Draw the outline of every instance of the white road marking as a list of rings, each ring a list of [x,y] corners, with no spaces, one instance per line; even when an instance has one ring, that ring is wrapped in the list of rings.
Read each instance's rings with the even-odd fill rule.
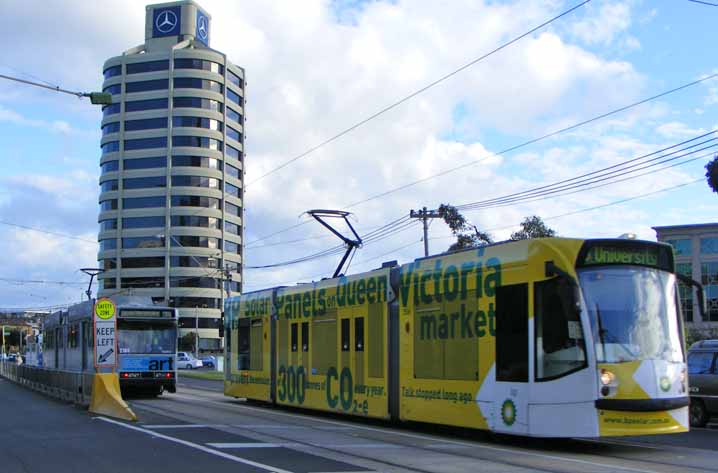
[[[472,443],[398,431],[394,430],[370,427],[357,424],[351,427],[356,429],[376,432],[435,442],[466,446],[474,448],[478,448],[511,454],[517,454],[545,459],[555,461],[564,461],[578,464],[595,466],[612,470],[630,471],[641,473],[658,473],[657,470],[651,470],[621,466],[616,464],[602,463],[592,461],[546,454],[542,454],[514,449],[503,447],[494,447],[479,443]],[[204,396],[202,400],[189,396],[184,396],[180,394],[174,394],[173,397],[190,400],[196,403],[211,403],[227,407],[232,407],[274,415],[281,416],[346,427],[345,423],[318,418],[307,415],[301,415],[265,409],[239,405],[228,400],[224,402],[214,401]]]
[[[180,429],[203,428],[228,427],[227,425],[219,424],[163,424],[157,425],[149,424],[145,424],[141,426],[147,429]]]
[[[226,459],[258,468],[275,473],[293,473],[289,471],[239,457],[195,443],[172,437],[153,431],[104,417],[94,417],[96,419],[132,430],[140,432],[159,438],[180,444],[189,447]]]
[[[277,448],[291,446],[296,446],[300,444],[261,443],[207,443],[206,445],[214,448],[225,449],[233,449],[256,448]]]

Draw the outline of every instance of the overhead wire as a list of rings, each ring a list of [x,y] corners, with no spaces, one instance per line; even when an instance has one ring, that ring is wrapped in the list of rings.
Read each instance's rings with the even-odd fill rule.
[[[547,26],[553,22],[569,14],[590,2],[592,0],[585,0],[569,9],[568,9],[524,33],[504,43],[487,53],[467,63],[393,103],[385,107],[357,123],[349,127],[274,168],[247,184],[247,186],[251,185],[280,170],[298,160],[312,153],[330,143],[353,131],[389,111],[408,101],[468,68]]]

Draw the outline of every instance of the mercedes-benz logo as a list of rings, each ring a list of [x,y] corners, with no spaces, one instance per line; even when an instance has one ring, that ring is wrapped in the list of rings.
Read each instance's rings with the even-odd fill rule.
[[[169,10],[165,10],[159,14],[156,20],[156,26],[158,30],[163,33],[169,32],[173,30],[177,24],[177,18],[174,12]]]
[[[206,40],[208,32],[207,31],[207,20],[206,18],[201,16],[198,21],[198,34],[201,39]]]

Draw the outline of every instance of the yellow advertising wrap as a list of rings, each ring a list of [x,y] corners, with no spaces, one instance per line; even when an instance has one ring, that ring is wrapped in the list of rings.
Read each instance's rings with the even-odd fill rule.
[[[611,411],[609,410],[599,410],[598,414],[599,430],[600,436],[627,436],[657,434],[667,434],[685,432],[689,430],[687,426],[678,421],[675,417],[687,417],[687,407],[670,411],[646,412]]]
[[[94,375],[90,405],[88,411],[93,413],[126,420],[136,421],[137,417],[122,398],[119,385],[119,379],[116,373],[98,373]]]

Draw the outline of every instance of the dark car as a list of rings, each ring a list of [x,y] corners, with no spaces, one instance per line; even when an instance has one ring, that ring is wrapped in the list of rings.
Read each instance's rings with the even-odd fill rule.
[[[716,366],[718,354],[718,340],[704,340],[694,343],[690,348],[688,354],[688,365],[690,400],[690,425],[696,427],[703,427],[708,423],[711,417],[718,415],[718,366]]]

